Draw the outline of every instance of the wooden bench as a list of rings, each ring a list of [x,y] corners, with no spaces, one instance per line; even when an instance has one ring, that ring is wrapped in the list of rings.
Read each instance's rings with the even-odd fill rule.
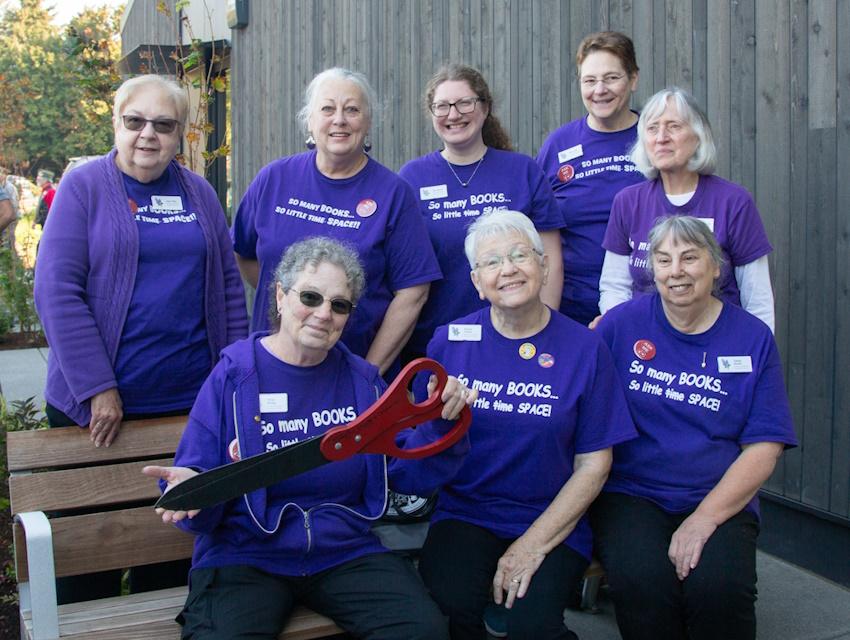
[[[180,628],[174,620],[186,600],[187,586],[57,606],[55,578],[144,565],[192,557],[193,536],[163,523],[150,506],[160,494],[156,482],[140,473],[145,464],[170,465],[187,418],[179,417],[125,423],[118,438],[108,447],[94,448],[86,431],[75,427],[46,430],[8,433],[7,445],[11,510],[14,517],[15,563],[19,591],[22,639],[78,638],[119,640],[149,638],[179,638]],[[330,620],[305,608],[298,608],[279,637],[285,640],[302,640],[332,636],[343,632]]]

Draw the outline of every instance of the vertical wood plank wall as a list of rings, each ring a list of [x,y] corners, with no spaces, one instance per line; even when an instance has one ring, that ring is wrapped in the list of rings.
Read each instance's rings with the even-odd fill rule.
[[[437,148],[438,142],[421,107],[421,91],[430,74],[444,61],[465,62],[481,68],[496,96],[496,112],[507,126],[518,150],[533,155],[548,131],[584,113],[572,64],[576,46],[585,33],[606,29],[623,30],[634,39],[641,69],[636,108],[656,90],[675,83],[691,90],[706,109],[719,142],[719,175],[745,185],[754,195],[775,249],[770,259],[777,307],[777,334],[801,447],[788,453],[767,485],[769,491],[847,521],[850,514],[850,159],[850,0],[253,0],[248,27],[232,31],[233,196],[236,203],[259,168],[275,158],[302,150],[304,136],[295,121],[306,85],[315,73],[330,66],[347,66],[366,73],[384,102],[383,117],[373,126],[374,157],[396,170],[407,160]]]
[[[126,13],[121,26],[122,46],[122,56],[126,55],[140,45],[174,45],[176,38],[175,22],[164,14],[156,10],[156,2],[148,0],[132,0],[132,5]],[[175,0],[164,0],[165,4],[169,11],[174,11]]]

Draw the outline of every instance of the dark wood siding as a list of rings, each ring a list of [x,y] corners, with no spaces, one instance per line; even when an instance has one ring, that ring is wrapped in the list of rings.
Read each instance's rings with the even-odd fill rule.
[[[393,169],[439,145],[421,106],[421,92],[429,76],[444,61],[462,61],[481,68],[496,96],[496,112],[508,128],[518,150],[533,155],[548,131],[584,113],[574,75],[574,50],[580,38],[592,31],[617,28],[633,36],[641,69],[635,107],[668,83],[689,88],[705,107],[719,141],[719,174],[745,186],[754,194],[775,250],[770,259],[777,306],[777,334],[801,447],[786,453],[767,490],[842,519],[850,516],[850,140],[850,0],[400,0],[256,0],[250,3],[250,25],[232,33],[234,202],[238,200],[257,171],[273,158],[303,150],[303,135],[295,121],[306,84],[314,74],[329,66],[348,66],[366,73],[384,102],[383,117],[373,126],[373,156]]]
[[[125,56],[141,45],[176,45],[175,28],[176,22],[156,9],[157,2],[153,0],[132,0],[122,26],[122,56]],[[165,0],[165,5],[173,12],[175,0]]]

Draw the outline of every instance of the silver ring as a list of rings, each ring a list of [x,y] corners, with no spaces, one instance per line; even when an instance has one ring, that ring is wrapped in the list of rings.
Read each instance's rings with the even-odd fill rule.
[[[522,580],[514,578],[510,580],[512,581],[511,582],[516,584],[520,584]]]

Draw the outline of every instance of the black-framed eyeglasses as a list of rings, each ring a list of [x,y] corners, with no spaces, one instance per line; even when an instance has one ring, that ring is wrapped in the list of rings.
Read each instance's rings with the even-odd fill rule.
[[[449,102],[443,101],[431,103],[428,108],[434,116],[443,117],[448,116],[453,106],[459,114],[467,114],[473,112],[478,102],[485,102],[485,100],[479,97],[465,97],[453,102]]]
[[[165,118],[153,119],[147,119],[140,116],[130,115],[121,116],[125,128],[131,131],[142,131],[148,122],[152,123],[155,131],[162,134],[169,134],[174,132],[179,123],[177,120]]]
[[[300,302],[305,306],[313,308],[318,307],[325,301],[325,297],[318,292],[310,290],[298,291],[294,289],[288,289],[299,295]],[[344,298],[334,298],[329,301],[332,312],[341,315],[349,315],[356,306],[350,301]]]

